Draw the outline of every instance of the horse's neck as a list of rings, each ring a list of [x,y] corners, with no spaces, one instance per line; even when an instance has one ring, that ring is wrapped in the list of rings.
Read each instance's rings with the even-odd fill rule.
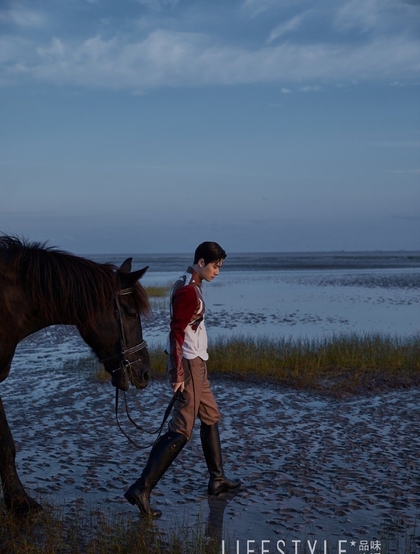
[[[43,321],[39,320],[29,321],[27,325],[23,326],[20,326],[19,331],[19,341],[30,335],[48,327],[56,325],[66,325],[70,326],[75,324],[64,322],[59,320],[54,318],[54,319],[50,321],[44,320]]]
[[[20,339],[48,327],[55,325],[67,325],[78,326],[76,321],[74,319],[67,317],[58,311],[51,308],[46,313],[39,307],[33,306],[29,313],[24,317],[18,318],[18,324]]]

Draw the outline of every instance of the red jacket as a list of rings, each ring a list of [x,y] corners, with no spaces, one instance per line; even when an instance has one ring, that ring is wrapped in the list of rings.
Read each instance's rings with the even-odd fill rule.
[[[176,281],[172,289],[170,301],[171,311],[170,333],[168,338],[169,368],[173,382],[179,382],[184,381],[184,374],[182,358],[191,359],[200,357],[204,360],[208,360],[207,345],[207,335],[204,323],[205,305],[202,293],[202,279],[192,267],[188,267],[187,271]]]

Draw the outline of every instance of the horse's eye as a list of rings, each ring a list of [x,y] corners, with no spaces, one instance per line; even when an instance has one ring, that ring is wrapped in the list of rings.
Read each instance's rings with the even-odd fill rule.
[[[132,319],[136,319],[137,317],[137,312],[128,312],[127,315],[128,318]]]

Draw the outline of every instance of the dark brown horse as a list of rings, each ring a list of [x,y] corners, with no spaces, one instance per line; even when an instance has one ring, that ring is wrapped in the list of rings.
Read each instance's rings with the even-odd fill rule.
[[[138,388],[144,388],[147,384],[150,366],[150,358],[143,338],[140,316],[148,313],[150,308],[146,292],[138,282],[148,268],[131,272],[131,258],[127,259],[120,268],[107,264],[101,264],[63,252],[39,243],[27,243],[11,236],[0,236],[0,383],[8,377],[16,345],[28,335],[53,324],[66,324],[76,326],[85,342],[90,346],[112,376],[112,384],[123,391],[129,389],[129,381]],[[26,493],[16,471],[15,460],[15,446],[0,396],[0,473],[4,498],[7,508],[19,515],[40,511],[41,506]]]

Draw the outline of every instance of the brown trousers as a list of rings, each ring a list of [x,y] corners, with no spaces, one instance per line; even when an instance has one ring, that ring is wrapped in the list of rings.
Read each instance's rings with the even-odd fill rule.
[[[210,384],[208,379],[206,363],[200,357],[190,360],[182,359],[185,378],[184,383],[185,388],[181,396],[184,401],[177,399],[174,404],[172,418],[169,424],[169,430],[183,434],[189,441],[197,417],[203,422],[208,425],[212,425],[220,420],[220,414],[213,394],[210,388]]]

